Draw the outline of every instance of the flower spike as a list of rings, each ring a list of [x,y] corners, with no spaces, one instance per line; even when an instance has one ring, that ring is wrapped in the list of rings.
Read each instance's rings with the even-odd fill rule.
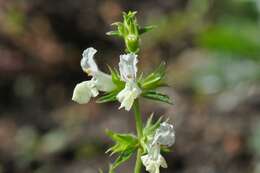
[[[156,70],[149,74],[143,76],[143,72],[140,72],[140,75],[137,74],[138,70],[137,66],[138,60],[137,55],[140,50],[141,35],[153,29],[155,26],[148,26],[142,27],[138,24],[136,16],[137,12],[135,11],[131,11],[127,12],[123,12],[123,21],[111,24],[117,29],[106,34],[122,38],[125,44],[125,53],[120,55],[119,70],[113,67],[112,68],[108,66],[110,74],[104,73],[99,69],[94,57],[97,52],[96,48],[90,47],[83,51],[80,65],[82,69],[91,79],[86,81],[82,81],[75,86],[73,93],[72,100],[80,104],[88,103],[92,97],[97,97],[100,92],[104,92],[102,96],[98,98],[97,103],[101,103],[117,101],[120,103],[119,109],[123,108],[127,111],[133,109],[137,134],[135,135],[128,133],[116,133],[111,131],[107,131],[107,135],[116,143],[106,151],[111,155],[116,154],[118,155],[115,161],[109,166],[108,173],[115,173],[115,169],[123,163],[130,159],[135,153],[137,158],[134,170],[135,173],[142,173],[142,163],[149,173],[160,173],[160,168],[167,168],[167,164],[165,158],[160,154],[161,149],[167,149],[175,143],[175,135],[174,126],[165,121],[164,123],[160,117],[157,121],[153,121],[152,115],[148,120],[145,126],[143,125],[142,120],[143,119],[140,108],[139,97],[142,97],[167,103],[172,103],[169,96],[168,96],[155,90],[163,86],[167,86],[164,80],[166,68],[163,62]],[[103,171],[99,169],[99,173],[103,173]]]

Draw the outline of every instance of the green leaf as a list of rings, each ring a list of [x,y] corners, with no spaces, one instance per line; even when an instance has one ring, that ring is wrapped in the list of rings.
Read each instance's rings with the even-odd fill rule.
[[[142,95],[143,97],[153,100],[159,101],[170,104],[173,104],[171,100],[170,101],[170,97],[164,94],[154,91],[147,91],[149,92],[144,92]]]
[[[109,173],[115,173],[114,171],[115,167],[114,169],[113,164],[109,164]]]
[[[153,135],[154,131],[159,127],[161,122],[162,122],[162,117],[160,117],[154,124],[153,121],[153,115],[152,113],[150,117],[149,117],[143,130],[143,134],[144,136],[148,136]]]
[[[151,114],[151,115],[148,119],[145,126],[144,125],[143,132],[143,136],[141,140],[140,139],[140,143],[142,147],[145,152],[147,151],[147,144],[153,137],[157,128],[159,128],[160,124],[162,121],[162,117],[161,117],[155,122],[153,122],[153,114]]]
[[[140,35],[150,31],[154,29],[155,28],[157,27],[154,25],[149,25],[151,26],[142,27],[144,28],[139,28],[138,32],[139,32]]]
[[[123,134],[117,133],[107,130],[106,132],[109,137],[115,142],[115,145],[107,150],[106,153],[109,152],[111,152],[110,156],[116,153],[120,154],[119,155],[116,160],[112,165],[110,169],[111,172],[113,172],[113,170],[121,164],[129,159],[138,147],[139,143],[137,137],[132,134]]]
[[[129,149],[124,151],[123,151],[116,160],[113,164],[112,167],[114,169],[116,168],[123,163],[131,158],[131,157],[134,152],[134,151],[133,149]]]
[[[119,73],[116,69],[112,69],[109,65],[108,67],[110,71],[113,83],[117,86],[118,90],[120,90],[124,88],[125,82],[122,81]]]
[[[119,32],[120,31],[110,31],[106,33],[106,35],[113,36],[121,36]]]
[[[106,132],[109,137],[115,141],[122,142],[130,143],[128,142],[130,141],[136,141],[137,139],[135,135],[131,134],[123,134],[112,132],[114,131],[107,130]]]
[[[150,127],[152,124],[154,113],[152,113],[149,118],[148,118],[144,129]]]
[[[111,131],[107,131],[107,135],[115,142],[115,145],[107,150],[106,153],[111,152],[110,156],[111,155],[113,155],[115,153],[120,153],[125,151],[126,150],[133,149],[135,150],[138,146],[138,141],[137,137],[131,134],[124,134],[116,133]]]
[[[139,81],[141,85],[142,89],[147,90],[149,90],[157,88],[161,86],[165,85],[163,81],[165,76],[166,66],[164,61],[163,63],[161,63],[157,69],[152,73],[140,81]]]
[[[97,103],[102,103],[113,102],[117,100],[116,97],[116,96],[118,92],[117,91],[113,91],[109,93],[103,96],[102,96],[99,98],[98,99],[96,102]]]

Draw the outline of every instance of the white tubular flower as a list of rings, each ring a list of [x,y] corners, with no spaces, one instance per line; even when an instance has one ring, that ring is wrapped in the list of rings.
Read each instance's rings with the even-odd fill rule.
[[[97,51],[97,50],[91,47],[84,50],[84,51],[82,55],[83,57],[80,63],[83,70],[85,72],[89,75],[93,77],[92,79],[95,81],[95,84],[98,90],[108,92],[112,91],[115,87],[114,82],[113,84],[111,76],[99,70],[97,65],[94,59],[94,56]]]
[[[164,158],[160,153],[160,145],[156,144],[157,145],[151,145],[153,146],[149,149],[148,154],[141,157],[141,160],[146,169],[149,173],[159,173],[160,171],[160,167],[167,168],[167,164]]]
[[[121,77],[122,80],[126,82],[125,87],[123,90],[118,93],[117,98],[120,103],[121,101],[121,106],[118,108],[120,109],[124,107],[126,109],[125,110],[129,111],[131,108],[133,104],[135,99],[141,94],[141,90],[138,86],[135,80],[136,80],[137,70],[137,64],[138,60],[137,59],[137,55],[133,54],[126,54],[124,55],[120,55],[119,69]]]
[[[147,171],[151,173],[159,173],[159,170],[160,166],[164,168],[167,168],[167,164],[164,158],[160,153],[160,146],[163,145],[167,146],[171,146],[174,144],[175,140],[175,133],[173,125],[164,122],[162,123],[161,123],[159,128],[157,129],[153,138],[150,142],[151,142],[147,147],[148,154],[145,155],[141,157],[142,162],[146,168]]]
[[[160,145],[164,145],[169,147],[173,145],[175,141],[175,131],[173,125],[170,124],[166,122],[162,122],[164,123],[161,123],[159,128],[156,130],[152,144],[155,144],[156,143]]]
[[[99,91],[109,92],[115,89],[115,85],[112,81],[112,77],[109,75],[103,72],[99,71],[98,72],[94,74],[96,75],[91,78],[95,81],[95,85]]]
[[[132,82],[128,82],[123,90],[118,93],[117,98],[120,103],[121,101],[121,104],[119,108],[120,109],[124,107],[125,109],[125,110],[129,111],[131,108],[133,104],[135,99],[141,94],[141,90],[139,88],[136,83]]]
[[[80,104],[88,103],[91,97],[96,97],[99,93],[95,86],[95,82],[92,80],[88,81],[85,81],[78,84],[76,86],[73,93],[72,100]]]
[[[72,100],[77,102],[81,104],[88,103],[91,97],[95,97],[99,94],[98,90],[99,91],[109,92],[116,88],[112,80],[111,76],[99,70],[97,65],[94,59],[94,56],[97,51],[97,50],[91,47],[84,50],[84,51],[82,55],[83,57],[80,63],[82,70],[92,77],[92,79],[91,80],[82,82],[76,85],[76,86],[73,93]]]

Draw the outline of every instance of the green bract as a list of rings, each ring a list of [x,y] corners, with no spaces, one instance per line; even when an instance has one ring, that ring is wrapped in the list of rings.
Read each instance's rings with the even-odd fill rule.
[[[110,155],[112,155],[116,153],[119,154],[119,155],[114,163],[112,164],[110,169],[114,169],[120,165],[122,163],[128,160],[138,147],[139,142],[138,141],[137,137],[131,134],[124,134],[116,133],[111,131],[107,131],[107,135],[115,142],[115,145],[107,150],[106,153],[109,153],[110,151]]]
[[[156,129],[160,126],[160,124],[162,121],[162,117],[161,117],[155,122],[153,122],[153,114],[151,114],[151,115],[148,119],[144,128],[143,129],[143,136],[140,142],[141,145],[145,154],[147,151],[147,143],[150,141],[154,134]]]

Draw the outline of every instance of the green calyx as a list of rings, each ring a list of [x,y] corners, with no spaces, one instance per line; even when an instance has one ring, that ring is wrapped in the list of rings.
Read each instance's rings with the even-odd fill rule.
[[[137,53],[139,50],[140,39],[140,35],[144,33],[149,31],[155,27],[153,26],[149,26],[141,28],[138,24],[137,21],[136,16],[137,12],[135,11],[133,12],[129,11],[128,13],[124,12],[123,13],[123,22],[116,22],[111,25],[113,26],[117,26],[117,30],[113,31],[107,32],[107,35],[111,35],[123,38],[126,46],[126,51],[130,53]]]

